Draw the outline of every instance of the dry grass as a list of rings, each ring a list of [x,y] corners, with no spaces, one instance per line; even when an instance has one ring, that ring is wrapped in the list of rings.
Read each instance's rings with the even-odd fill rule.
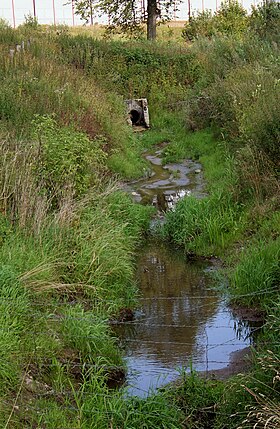
[[[158,40],[163,41],[175,41],[180,42],[183,44],[185,43],[182,37],[182,31],[186,22],[187,21],[181,20],[174,20],[160,25],[157,29],[157,36]],[[69,32],[75,36],[80,35],[89,36],[97,39],[101,39],[105,36],[106,26],[101,24],[96,24],[92,26],[81,26],[69,27]],[[125,35],[119,34],[115,34],[111,36],[113,40],[119,40],[126,39]],[[144,32],[146,30],[143,28]]]
[[[237,153],[236,162],[238,166],[238,171],[240,182],[240,192],[244,189],[248,191],[253,195],[256,207],[263,204],[264,202],[272,197],[279,200],[280,196],[280,185],[274,172],[274,167],[272,162],[265,153],[250,145],[246,145]]]
[[[252,428],[261,429],[280,429],[280,410],[279,395],[280,373],[280,359],[273,351],[268,350],[265,356],[258,359],[263,372],[266,373],[270,371],[272,378],[271,386],[264,384],[259,380],[255,380],[257,385],[266,389],[266,391],[270,392],[270,395],[261,393],[262,389],[254,390],[251,389],[246,386],[243,386],[246,391],[254,398],[256,404],[250,407],[246,418],[238,429]]]
[[[39,234],[45,221],[50,206],[50,202],[47,197],[42,191],[42,184],[36,182],[33,170],[38,156],[38,152],[33,146],[28,147],[24,146],[21,142],[15,144],[3,139],[0,143],[0,208],[2,213],[10,219],[13,223],[17,223],[21,228],[25,227],[30,228],[34,232]]]

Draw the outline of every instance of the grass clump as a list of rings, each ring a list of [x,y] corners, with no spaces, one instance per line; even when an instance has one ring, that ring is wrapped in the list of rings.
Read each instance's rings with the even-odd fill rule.
[[[7,389],[16,389],[20,381],[20,371],[22,362],[19,363],[19,358],[24,348],[25,332],[30,322],[30,311],[31,305],[29,295],[20,283],[14,270],[11,266],[6,265],[2,265],[0,273],[1,314],[0,318],[1,322],[0,341],[1,350],[0,379],[0,394],[4,395]]]
[[[171,238],[174,243],[180,246],[183,246],[186,252],[205,255],[222,255],[230,245],[241,235],[244,230],[244,223],[242,220],[242,213],[231,199],[218,193],[200,200],[193,197],[188,197],[179,202],[175,212],[171,212],[167,214],[165,223],[163,229],[163,233],[167,238]]]
[[[280,262],[280,241],[278,237],[276,240],[263,241],[251,244],[248,248],[245,249],[241,255],[238,263],[231,277],[231,291],[233,298],[249,305],[252,304],[257,304],[264,308],[273,301],[274,297],[276,297],[279,291]]]

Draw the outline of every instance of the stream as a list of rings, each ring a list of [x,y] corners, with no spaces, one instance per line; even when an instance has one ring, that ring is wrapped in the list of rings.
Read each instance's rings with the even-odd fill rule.
[[[231,360],[233,352],[246,348],[251,344],[251,328],[236,318],[228,307],[225,299],[220,292],[214,289],[210,273],[218,269],[219,263],[216,259],[205,261],[187,261],[182,251],[151,238],[138,253],[136,278],[140,291],[140,305],[133,320],[116,324],[113,329],[122,343],[127,370],[125,395],[145,397],[156,389],[176,379],[183,368],[188,371],[192,368],[198,371],[211,371],[227,367]],[[178,200],[192,194],[201,199],[206,195],[201,165],[191,160],[162,166],[161,155],[163,148],[159,148],[155,153],[146,152],[144,156],[151,164],[151,172],[147,178],[125,184],[125,189],[133,195],[135,201],[155,205],[158,209],[158,219],[164,222],[164,211],[173,210]]]

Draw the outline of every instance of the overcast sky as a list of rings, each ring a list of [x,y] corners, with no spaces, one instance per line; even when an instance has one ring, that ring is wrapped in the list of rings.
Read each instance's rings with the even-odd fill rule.
[[[64,23],[68,25],[72,25],[72,12],[71,5],[65,5],[67,0],[35,0],[36,11],[39,23],[44,24],[52,24],[54,19],[53,10],[53,1],[54,1],[56,18],[57,23]],[[16,25],[21,24],[24,20],[24,16],[29,13],[33,13],[33,0],[13,0],[15,7],[15,15]],[[12,9],[12,0],[0,0],[0,17],[4,18],[10,22],[13,26]],[[216,8],[216,1],[219,4],[221,0],[195,0],[191,0],[192,9],[202,9],[204,2],[204,7],[213,10]],[[177,13],[177,19],[187,19],[187,0],[183,0],[179,7],[180,10]],[[243,0],[243,5],[249,10],[251,3],[259,1],[257,0]],[[95,22],[107,23],[107,18],[103,16],[104,17],[96,17]],[[75,15],[75,24],[82,24]]]

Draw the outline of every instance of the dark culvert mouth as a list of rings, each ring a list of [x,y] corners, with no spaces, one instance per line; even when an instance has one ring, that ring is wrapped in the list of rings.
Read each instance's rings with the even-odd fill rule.
[[[141,112],[135,109],[134,109],[130,111],[130,115],[132,123],[132,125],[139,125],[141,120]]]

